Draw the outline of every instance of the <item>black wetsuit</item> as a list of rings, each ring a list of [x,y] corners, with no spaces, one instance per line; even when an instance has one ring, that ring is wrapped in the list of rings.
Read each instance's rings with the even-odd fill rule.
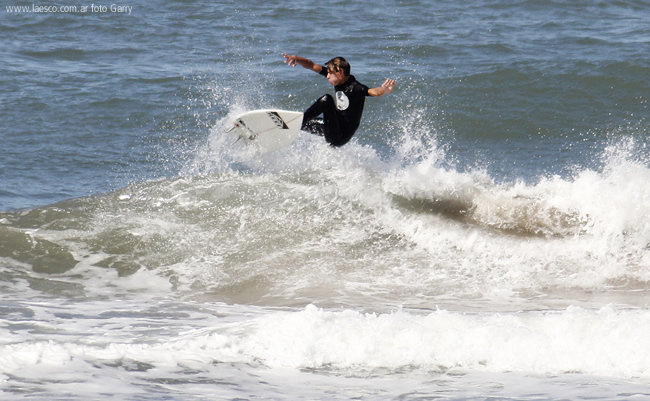
[[[324,95],[305,111],[303,120],[302,129],[325,137],[326,141],[333,146],[341,146],[347,143],[352,137],[360,124],[366,97],[368,93],[369,88],[356,80],[354,76],[350,75],[348,80],[344,84],[336,86],[336,99],[328,94]],[[320,75],[327,77],[327,67],[323,66]],[[323,113],[323,120],[316,118]]]

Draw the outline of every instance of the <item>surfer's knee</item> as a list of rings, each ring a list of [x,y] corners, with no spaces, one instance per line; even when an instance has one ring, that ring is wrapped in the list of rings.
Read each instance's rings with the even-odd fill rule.
[[[335,104],[335,102],[333,96],[329,94],[326,94],[317,100],[318,102],[323,104],[330,105]]]
[[[325,125],[323,119],[315,118],[317,119],[312,119],[305,121],[303,121],[301,129],[312,134],[320,136],[325,136]]]

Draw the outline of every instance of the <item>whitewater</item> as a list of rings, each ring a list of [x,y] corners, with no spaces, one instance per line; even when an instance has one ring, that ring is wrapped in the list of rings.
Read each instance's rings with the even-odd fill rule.
[[[202,386],[218,387],[224,398],[233,398],[245,388],[257,397],[274,388],[271,398],[353,398],[359,393],[390,398],[398,395],[404,380],[417,382],[426,392],[450,391],[453,399],[503,392],[517,399],[529,399],[516,384],[521,377],[548,395],[596,381],[618,389],[618,381],[642,384],[648,377],[650,318],[645,299],[648,267],[650,170],[630,155],[633,143],[616,144],[606,151],[604,171],[581,170],[569,179],[550,177],[535,183],[497,183],[483,171],[460,172],[444,165],[444,152],[412,137],[401,138],[395,152],[384,159],[368,146],[352,145],[342,150],[327,147],[319,138],[303,135],[292,148],[259,157],[243,147],[233,151],[231,139],[217,126],[189,169],[211,172],[139,183],[108,194],[67,201],[47,207],[2,214],[3,340],[0,363],[6,390],[20,394],[28,383],[46,396],[92,397],[95,391],[115,393],[105,376],[118,382],[121,396],[147,397],[143,394],[192,393]],[[325,382],[321,396],[307,391],[305,383],[281,396],[286,382]],[[451,382],[451,389],[441,390],[439,380]],[[546,383],[559,375],[564,383]],[[258,385],[247,382],[261,374]],[[369,390],[362,378],[374,383]]]

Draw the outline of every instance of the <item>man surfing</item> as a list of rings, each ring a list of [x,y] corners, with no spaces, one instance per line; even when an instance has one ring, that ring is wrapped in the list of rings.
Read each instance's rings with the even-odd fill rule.
[[[286,64],[293,67],[299,65],[326,77],[336,90],[336,99],[328,93],[317,100],[305,111],[302,124],[302,129],[312,133],[324,136],[326,141],[332,146],[339,147],[347,143],[352,137],[360,124],[366,96],[379,97],[392,92],[396,84],[392,79],[388,78],[380,87],[370,88],[358,82],[354,76],[350,74],[350,64],[342,57],[335,57],[323,65],[317,64],[306,58],[294,55],[282,54]],[[324,119],[316,118],[322,114]]]

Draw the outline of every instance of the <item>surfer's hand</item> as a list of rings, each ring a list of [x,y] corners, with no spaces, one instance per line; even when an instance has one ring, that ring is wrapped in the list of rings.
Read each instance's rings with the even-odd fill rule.
[[[294,55],[289,55],[282,53],[282,54],[285,59],[285,63],[292,67],[294,67],[297,65],[298,61],[298,57]]]
[[[305,68],[313,71],[317,73],[320,73],[323,67],[321,65],[313,63],[312,61],[306,58],[294,55],[290,55],[282,53],[282,54],[285,59],[285,63],[292,67],[299,65]]]
[[[396,85],[395,81],[389,78],[386,79],[386,80],[380,87],[374,88],[369,89],[368,92],[369,95],[375,97],[380,97],[385,95],[391,93],[394,88]]]
[[[387,78],[385,82],[382,85],[383,90],[384,88],[385,94],[391,93],[395,86],[396,86],[396,82],[393,80],[389,78]]]

